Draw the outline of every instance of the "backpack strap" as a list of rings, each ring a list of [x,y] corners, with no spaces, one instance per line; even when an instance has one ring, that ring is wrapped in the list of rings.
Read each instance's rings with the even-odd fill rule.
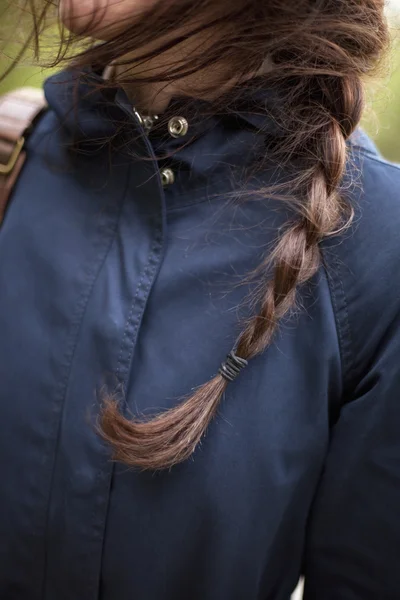
[[[37,118],[46,107],[46,103],[43,91],[35,88],[25,87],[13,91],[0,97],[0,225],[3,220],[12,189],[20,173],[26,158],[25,143],[26,137]]]

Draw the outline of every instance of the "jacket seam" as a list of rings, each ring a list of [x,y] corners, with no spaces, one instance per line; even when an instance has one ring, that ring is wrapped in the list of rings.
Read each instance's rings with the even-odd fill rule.
[[[111,228],[107,227],[109,230],[110,238],[105,249],[104,255],[95,272],[91,274],[92,278],[91,283],[90,276],[86,275],[86,282],[90,282],[89,289],[82,292],[77,308],[77,316],[74,322],[75,334],[72,346],[69,352],[68,363],[66,366],[67,372],[60,385],[61,394],[60,392],[61,405],[58,420],[57,433],[55,442],[54,457],[52,469],[49,498],[48,499],[46,513],[46,526],[45,535],[47,540],[50,515],[50,509],[51,505],[54,476],[57,465],[57,457],[59,448],[61,431],[62,418],[65,408],[65,402],[68,391],[68,387],[77,346],[79,341],[79,336],[89,301],[91,297],[99,275],[110,251],[121,215],[123,202],[122,202],[115,220]],[[46,553],[42,594],[45,599],[47,595],[46,587],[46,581],[48,565],[47,550]],[[124,196],[128,185],[127,182],[125,188]]]
[[[352,145],[352,149],[359,150],[361,154],[378,164],[386,166],[396,171],[400,171],[400,165],[397,165],[390,162],[369,150],[360,146]]]
[[[156,221],[158,234],[155,239],[150,251],[150,255],[146,265],[145,270],[148,268],[150,263],[155,263],[153,269],[150,273],[150,280],[147,287],[150,288],[157,269],[157,262],[153,260],[158,251],[162,255],[163,245],[162,247],[165,222],[162,218]],[[115,475],[115,463],[112,464],[107,473],[107,480],[108,484],[107,491],[105,498],[105,510],[101,550],[99,559],[99,574],[101,571],[104,555],[105,541],[105,537],[110,501],[110,494],[113,478]],[[127,387],[135,345],[134,339],[128,367],[124,379],[125,387]],[[121,342],[121,347],[116,366],[116,375],[121,375],[123,342]],[[159,193],[163,198],[163,189],[161,185],[160,177],[157,177],[157,182]],[[132,171],[130,168],[125,191],[125,202],[126,200],[126,192],[128,188]],[[138,320],[140,324],[146,305],[147,299],[145,299],[141,315]],[[103,471],[99,468],[95,481],[99,481]],[[164,203],[161,201],[161,209],[162,215]],[[121,206],[120,217],[122,213],[123,202]],[[124,325],[127,329],[128,324]],[[138,291],[135,297],[137,299]],[[133,312],[133,306],[130,311]],[[130,314],[131,319],[134,316]],[[100,586],[100,580],[97,585]]]
[[[353,346],[348,305],[348,302],[343,281],[340,270],[340,263],[335,254],[331,251],[332,260],[335,264],[337,271],[336,279],[329,268],[325,258],[327,251],[321,250],[325,255],[323,259],[323,267],[325,271],[328,283],[336,326],[340,354],[342,367],[342,396],[346,389],[352,372],[354,368],[354,354],[352,350]]]
[[[152,278],[159,262],[155,258],[162,242],[162,228],[158,226],[157,236],[154,239],[147,262],[145,266],[135,294],[127,321],[123,338],[121,343],[116,370],[117,374],[123,377],[126,386],[130,371],[129,366],[125,369],[123,367],[125,362],[123,359],[126,348],[126,343],[129,333],[136,335],[140,321],[140,317],[143,313],[143,310],[139,310],[139,315],[135,313],[139,296],[142,290],[145,294],[151,284]],[[131,363],[134,350],[132,347],[135,343],[135,338],[133,338],[131,347],[129,352],[128,363]],[[143,302],[146,303],[146,297]],[[135,318],[137,321],[135,325]]]

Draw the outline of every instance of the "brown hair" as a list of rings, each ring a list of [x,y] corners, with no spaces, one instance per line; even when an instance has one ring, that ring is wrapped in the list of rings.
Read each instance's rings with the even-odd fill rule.
[[[259,73],[262,63],[265,67],[257,79],[260,85],[275,90],[279,99],[273,117],[283,133],[268,151],[280,165],[295,165],[289,184],[258,192],[263,195],[285,192],[295,208],[297,216],[285,229],[272,253],[256,271],[263,281],[261,291],[254,305],[258,312],[245,322],[235,350],[239,357],[248,360],[263,352],[271,342],[280,319],[294,306],[297,289],[316,273],[320,265],[320,241],[345,227],[351,217],[340,192],[347,158],[347,140],[359,123],[363,108],[363,77],[372,72],[387,44],[388,39],[383,0],[233,0],[177,0],[157,4],[143,19],[109,35],[107,41],[88,46],[72,58],[75,66],[94,64],[105,65],[135,50],[135,74],[140,73],[140,82],[176,81],[215,66],[223,66],[221,78],[235,74],[236,84],[229,93],[223,95],[224,109],[228,109],[236,90],[245,88],[249,73]],[[102,436],[112,446],[114,458],[128,465],[148,469],[168,468],[188,458],[193,452],[214,416],[228,383],[219,373],[176,406],[147,420],[124,417],[115,398],[105,398],[99,422]],[[209,34],[206,46],[166,66],[164,72],[149,73],[146,66],[150,60],[177,47],[185,40],[200,33]],[[34,10],[37,27],[41,24],[51,3],[42,0],[42,8]],[[213,81],[206,93],[213,95],[217,107],[218,83]],[[172,35],[178,22],[185,33]],[[147,39],[157,40],[149,49]]]

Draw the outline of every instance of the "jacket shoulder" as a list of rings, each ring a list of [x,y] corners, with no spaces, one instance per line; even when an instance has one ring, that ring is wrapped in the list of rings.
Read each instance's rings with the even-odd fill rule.
[[[387,336],[400,338],[400,328],[396,325],[400,311],[400,167],[383,159],[367,136],[362,133],[350,144],[348,165],[344,193],[354,210],[354,219],[350,228],[342,234],[327,241],[323,246],[324,261],[330,286],[341,348],[344,379],[352,389],[377,354],[381,343]]]

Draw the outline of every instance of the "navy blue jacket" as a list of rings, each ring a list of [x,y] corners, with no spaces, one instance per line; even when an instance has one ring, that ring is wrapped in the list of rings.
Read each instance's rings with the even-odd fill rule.
[[[127,409],[137,414],[173,406],[183,395],[212,377],[235,342],[249,287],[237,285],[248,271],[258,265],[289,213],[279,201],[252,197],[236,202],[237,174],[275,131],[273,122],[250,111],[224,117],[202,118],[201,104],[189,120],[188,138],[176,140],[166,130],[146,136],[124,93],[118,91],[113,106],[106,100],[110,93],[92,90],[95,73],[82,80],[77,90],[72,75],[62,72],[44,86],[50,107],[28,141],[28,160],[16,187],[0,235],[0,599],[10,600],[288,600],[302,570],[306,577],[306,600],[396,600],[400,599],[400,169],[384,161],[361,133],[351,141],[347,192],[356,214],[351,230],[322,244],[324,264],[319,274],[300,294],[301,309],[283,323],[272,346],[254,360],[229,387],[216,417],[192,459],[165,472],[141,473],[110,461],[110,450],[94,430],[103,385],[125,390]],[[176,182],[162,189],[159,171],[168,166],[174,171]],[[266,166],[258,181],[266,183],[274,172]],[[170,110],[179,114],[179,100],[173,100]],[[165,156],[187,140],[174,157]]]

